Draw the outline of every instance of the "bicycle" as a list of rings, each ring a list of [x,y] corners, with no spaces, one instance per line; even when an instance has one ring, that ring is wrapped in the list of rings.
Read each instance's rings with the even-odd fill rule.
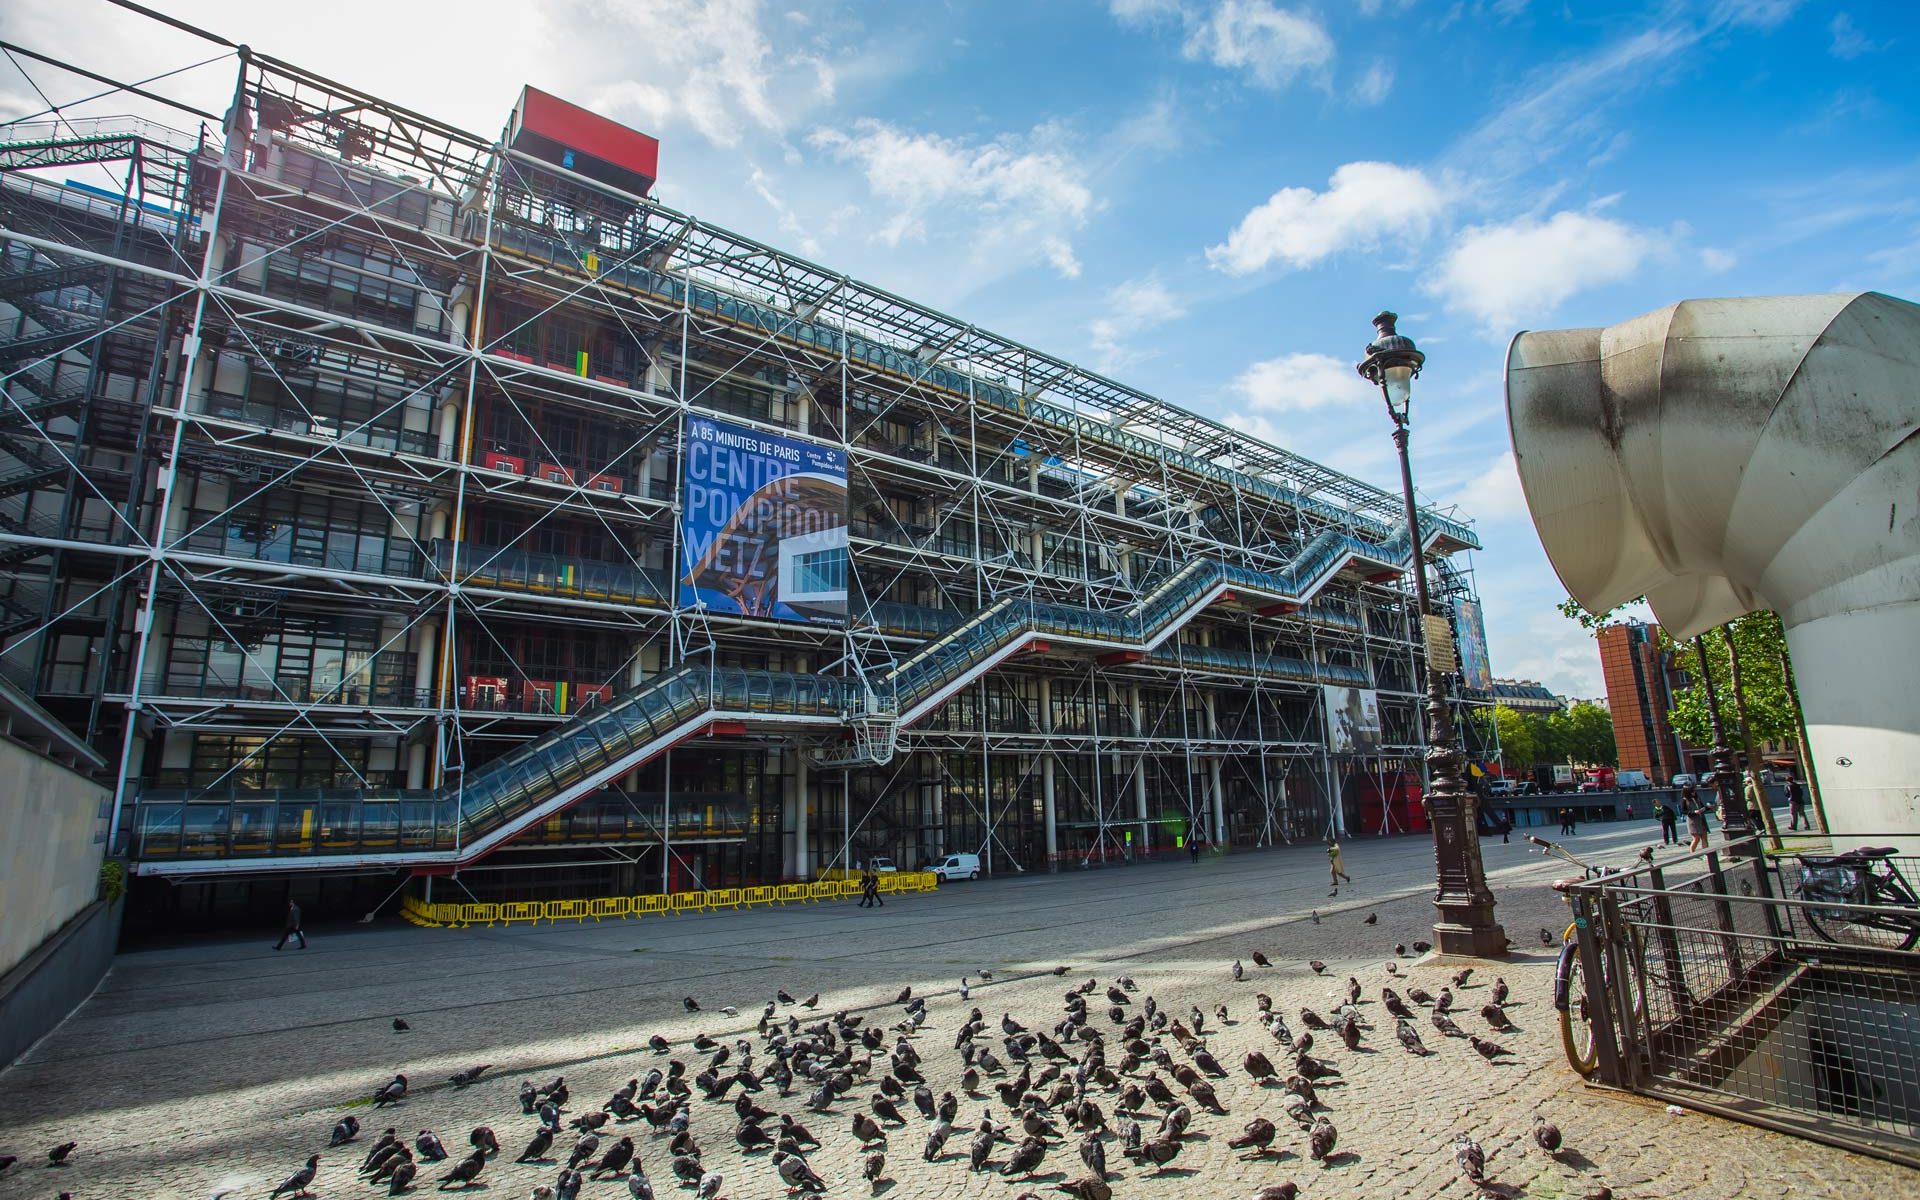
[[[1587,984],[1586,969],[1579,952],[1577,919],[1564,930],[1556,969],[1553,1003],[1559,1017],[1562,1046],[1570,1065],[1585,1079],[1592,1079],[1599,1069],[1599,1049],[1592,1018],[1593,990]],[[1622,873],[1622,869],[1601,867],[1583,861],[1559,845],[1531,835],[1526,839],[1545,853],[1582,869],[1582,877],[1556,880],[1550,886],[1571,906],[1570,888],[1577,884]],[[1600,996],[1612,997],[1609,958],[1603,953],[1600,958],[1601,969]],[[1644,1025],[1647,1013],[1645,992],[1636,987],[1636,1018]],[[1630,930],[1636,944],[1628,949],[1638,958],[1638,930]]]
[[[1913,885],[1891,861],[1898,851],[1893,847],[1862,847],[1832,855],[1799,855],[1799,898],[1808,904],[1802,910],[1813,933],[1828,943],[1910,950],[1920,943],[1920,902]]]

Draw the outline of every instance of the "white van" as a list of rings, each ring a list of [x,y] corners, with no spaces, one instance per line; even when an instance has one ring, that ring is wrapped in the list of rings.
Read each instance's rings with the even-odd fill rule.
[[[979,855],[968,853],[955,853],[947,856],[932,866],[931,871],[943,882],[958,879],[978,880],[981,872],[981,860]]]

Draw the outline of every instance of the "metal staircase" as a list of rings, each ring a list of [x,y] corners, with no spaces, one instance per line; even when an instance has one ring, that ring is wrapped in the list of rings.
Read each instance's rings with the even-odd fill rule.
[[[1007,597],[927,644],[869,687],[856,680],[788,673],[684,667],[659,676],[479,769],[461,783],[435,792],[141,793],[128,814],[132,853],[142,874],[184,875],[384,865],[431,873],[474,862],[532,826],[689,738],[717,728],[852,729],[854,754],[840,754],[841,765],[890,760],[901,730],[1019,650],[1038,642],[1149,655],[1201,610],[1228,597],[1302,606],[1342,570],[1355,566],[1404,571],[1408,561],[1404,531],[1378,544],[1331,529],[1310,542],[1285,571],[1265,572],[1208,559],[1194,560],[1126,610],[1095,611],[1028,597]]]

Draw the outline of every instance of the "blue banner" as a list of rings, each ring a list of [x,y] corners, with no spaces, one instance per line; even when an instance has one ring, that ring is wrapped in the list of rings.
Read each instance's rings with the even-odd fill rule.
[[[836,624],[845,622],[848,595],[847,460],[843,450],[704,418],[688,417],[683,462],[679,604],[683,607],[763,618]]]
[[[1489,691],[1492,685],[1483,613],[1480,602],[1462,597],[1454,601],[1454,627],[1461,680],[1466,688],[1479,691]]]

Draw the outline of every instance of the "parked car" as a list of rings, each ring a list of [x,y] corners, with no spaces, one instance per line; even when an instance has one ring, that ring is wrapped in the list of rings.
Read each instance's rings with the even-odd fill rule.
[[[1700,778],[1692,773],[1676,773],[1671,778],[1670,785],[1677,789],[1691,786],[1696,787],[1701,786]]]
[[[1646,772],[1638,770],[1620,770],[1616,778],[1616,786],[1622,790],[1641,790],[1650,787],[1650,779]]]
[[[1589,778],[1580,782],[1577,789],[1580,793],[1595,793],[1610,790],[1599,778]]]
[[[1486,795],[1490,798],[1504,798],[1517,794],[1516,784],[1512,780],[1504,779],[1494,779],[1489,782]]]
[[[979,855],[968,853],[955,853],[947,856],[932,866],[933,873],[943,882],[959,879],[977,880],[981,873],[981,860]]]
[[[882,856],[874,856],[867,860],[867,866],[877,873],[896,873],[899,869],[890,857]]]

